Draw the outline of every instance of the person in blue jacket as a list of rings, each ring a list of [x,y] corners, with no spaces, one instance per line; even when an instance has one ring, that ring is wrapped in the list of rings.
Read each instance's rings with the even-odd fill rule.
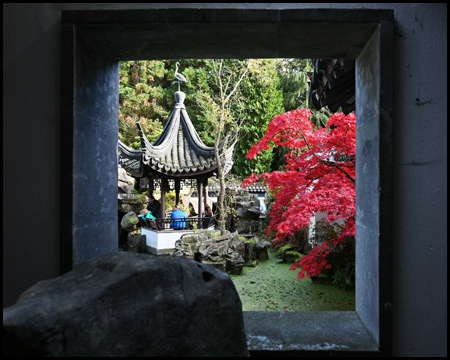
[[[187,215],[180,209],[180,204],[178,204],[175,209],[171,214],[171,218],[174,219],[171,224],[171,225],[174,229],[178,229],[186,227],[186,220],[184,220],[182,219],[187,219]]]

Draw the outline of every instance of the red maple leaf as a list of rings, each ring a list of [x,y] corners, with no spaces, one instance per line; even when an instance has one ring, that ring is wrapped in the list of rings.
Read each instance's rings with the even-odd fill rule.
[[[291,266],[292,271],[301,267],[298,277],[317,276],[321,270],[332,267],[325,261],[331,244],[338,245],[348,235],[355,236],[355,176],[356,120],[354,113],[346,115],[339,113],[331,115],[326,127],[315,129],[308,117],[312,114],[304,108],[278,115],[270,122],[264,137],[250,149],[247,155],[248,159],[254,158],[263,150],[275,146],[283,146],[289,149],[286,159],[285,171],[276,171],[259,175],[253,174],[242,182],[244,187],[261,179],[275,192],[267,235],[275,231],[276,235],[275,241],[282,242],[288,236],[311,225],[311,219],[318,211],[329,214],[325,221],[332,222],[341,217],[345,223],[341,234],[316,247],[299,261]]]

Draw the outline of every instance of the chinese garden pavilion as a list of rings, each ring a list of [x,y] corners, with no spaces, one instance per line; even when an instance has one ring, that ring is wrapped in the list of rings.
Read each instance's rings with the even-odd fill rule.
[[[168,122],[157,140],[151,145],[138,122],[137,125],[141,141],[141,150],[133,150],[119,141],[120,154],[119,159],[121,166],[132,176],[136,178],[149,178],[149,196],[158,186],[161,191],[161,215],[165,217],[165,196],[168,191],[175,190],[177,204],[179,200],[179,194],[182,186],[193,186],[192,180],[196,180],[196,184],[198,195],[198,216],[201,216],[204,209],[204,205],[208,200],[208,178],[216,175],[218,166],[213,147],[208,147],[203,143],[195,129],[186,111],[184,103],[185,93],[181,91],[176,91],[175,96],[176,103]],[[232,165],[232,146],[225,151],[223,143],[219,146],[220,160],[226,172],[230,170]]]

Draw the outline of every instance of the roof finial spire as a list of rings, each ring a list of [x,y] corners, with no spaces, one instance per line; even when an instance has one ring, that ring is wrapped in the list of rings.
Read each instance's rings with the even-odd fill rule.
[[[176,62],[176,67],[175,76],[178,81],[178,91],[180,91],[180,81],[186,83],[187,81],[185,77],[182,74],[178,73],[178,70],[179,62]]]

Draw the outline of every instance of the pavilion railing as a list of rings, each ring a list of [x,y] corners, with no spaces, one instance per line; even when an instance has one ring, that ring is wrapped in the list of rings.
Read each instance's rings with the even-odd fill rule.
[[[199,229],[205,229],[209,228],[213,226],[217,223],[217,219],[215,215],[211,217],[199,217],[177,218],[158,218],[154,220],[144,220],[139,216],[141,226],[144,226],[157,231],[168,230],[192,230],[196,228]]]

